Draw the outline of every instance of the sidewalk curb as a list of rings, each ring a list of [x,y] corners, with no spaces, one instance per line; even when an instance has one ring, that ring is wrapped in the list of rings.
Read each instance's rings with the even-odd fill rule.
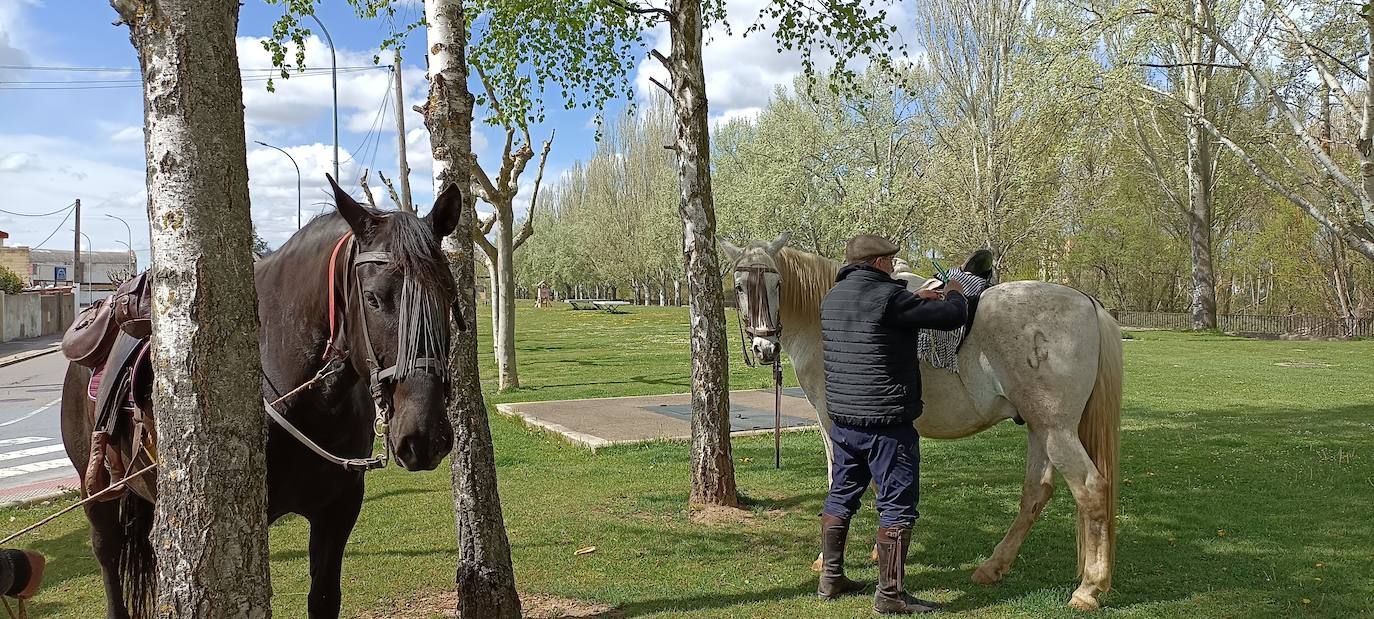
[[[45,501],[67,498],[76,498],[79,494],[79,490],[72,488],[57,488],[46,492],[21,499],[0,501],[0,508],[24,508],[33,507],[39,505]]]
[[[45,348],[13,354],[0,359],[0,368],[5,367],[50,354],[60,351],[61,347],[61,343],[55,343]]]

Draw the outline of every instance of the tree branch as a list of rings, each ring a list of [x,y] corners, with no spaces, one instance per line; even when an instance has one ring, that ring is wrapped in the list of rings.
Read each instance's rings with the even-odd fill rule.
[[[532,192],[530,204],[522,229],[514,240],[513,247],[517,250],[533,233],[533,222],[535,211],[537,207],[537,201],[540,190],[548,156],[550,152],[555,133],[551,132],[549,139],[544,142]]]
[[[618,0],[603,0],[611,5],[631,13],[642,15],[656,15],[666,20],[672,18],[672,13],[666,9],[651,6],[647,7],[629,4]]]
[[[670,100],[672,100],[673,94],[670,89],[652,76],[648,78],[650,82],[658,87],[664,91],[668,96]]]
[[[1134,63],[1138,66],[1152,68],[1170,68],[1193,67],[1228,68],[1229,69],[1244,69],[1244,66],[1235,64],[1197,62],[1183,62],[1179,63]]]
[[[368,183],[369,170],[365,169],[364,170],[359,180],[361,187],[366,197],[369,206],[375,210],[377,207],[376,202]]]
[[[384,176],[384,173],[378,169],[377,174],[388,190],[389,196],[396,205],[398,210],[405,210],[402,204],[397,191],[394,186],[391,180]]]
[[[477,186],[479,197],[490,204],[494,202],[499,192],[498,191],[474,154],[472,157],[472,170],[474,179]]]

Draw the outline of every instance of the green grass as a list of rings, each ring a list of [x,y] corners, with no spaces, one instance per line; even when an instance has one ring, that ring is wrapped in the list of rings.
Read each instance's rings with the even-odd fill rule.
[[[1115,588],[1105,599],[1104,617],[1374,617],[1374,403],[1367,379],[1374,371],[1374,342],[1260,342],[1214,335],[1138,332],[1126,343],[1127,375],[1123,429],[1122,486]],[[502,495],[521,590],[609,603],[632,617],[870,617],[868,597],[823,604],[816,600],[810,564],[817,551],[816,517],[825,491],[820,436],[803,432],[783,436],[783,470],[771,468],[771,437],[735,440],[739,486],[756,515],[750,524],[699,526],[687,522],[687,447],[680,443],[606,449],[595,455],[492,415]],[[1075,580],[1072,500],[1062,483],[1005,582],[992,588],[973,584],[968,575],[1004,533],[1016,511],[1026,441],[1021,427],[1005,424],[966,441],[923,441],[922,517],[917,526],[908,583],[920,595],[945,602],[951,612],[976,617],[1073,616],[1065,604]],[[488,397],[490,402],[681,392],[688,388],[685,310],[635,307],[626,315],[520,308],[521,391]],[[393,468],[369,475],[367,503],[351,540],[344,570],[345,614],[376,612],[451,586],[455,546],[447,467],[437,472],[414,474]],[[47,586],[34,616],[90,617],[102,603],[97,569],[87,547],[85,522],[75,514],[42,530],[26,543],[52,557]],[[304,617],[307,575],[305,522],[292,517],[272,529],[273,583],[277,616]],[[873,580],[864,549],[877,520],[869,509],[856,521],[849,564],[851,576]],[[744,369],[735,354],[731,371],[736,389],[767,385],[767,371]],[[30,523],[56,506],[0,511],[12,529]],[[593,555],[573,556],[584,546],[598,546]]]

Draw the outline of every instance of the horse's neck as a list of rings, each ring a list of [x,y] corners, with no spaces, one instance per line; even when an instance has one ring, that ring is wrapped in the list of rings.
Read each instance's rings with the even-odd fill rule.
[[[259,300],[260,344],[263,371],[276,391],[284,394],[309,380],[327,363],[323,360],[329,337],[328,268],[330,253],[345,229],[328,221],[315,221],[280,249],[259,262],[254,271]],[[346,400],[358,379],[358,374],[347,367],[340,373],[311,389],[323,402],[338,403]],[[287,401],[284,414],[294,407]],[[291,398],[299,402],[304,398]]]

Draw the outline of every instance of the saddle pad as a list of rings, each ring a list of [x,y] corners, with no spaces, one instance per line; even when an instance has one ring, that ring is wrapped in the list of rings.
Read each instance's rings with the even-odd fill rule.
[[[965,326],[951,331],[921,330],[918,336],[918,358],[934,367],[958,372],[958,350],[969,327]],[[958,281],[963,285],[967,297],[971,299],[981,294],[989,285],[988,281],[980,277],[954,269],[948,269],[947,276]]]

